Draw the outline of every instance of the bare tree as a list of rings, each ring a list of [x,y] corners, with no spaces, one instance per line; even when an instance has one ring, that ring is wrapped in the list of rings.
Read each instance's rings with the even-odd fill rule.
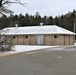
[[[26,4],[28,3],[22,3],[21,0],[0,0],[0,14],[3,14],[4,16],[4,13],[14,13],[12,10],[8,9],[8,6],[10,6],[10,4],[19,4],[25,7],[26,7]]]
[[[9,6],[12,4],[19,4],[25,7],[26,7],[26,3],[22,3],[21,0],[0,0],[0,14],[5,15],[6,13],[11,14],[9,13],[14,13],[12,10],[8,9],[8,5]],[[0,50],[3,51],[7,51],[5,50],[9,51],[11,49],[11,45],[6,46],[4,45],[3,45],[6,39],[4,36],[5,35],[1,33],[3,32],[6,33],[7,31],[0,30]]]

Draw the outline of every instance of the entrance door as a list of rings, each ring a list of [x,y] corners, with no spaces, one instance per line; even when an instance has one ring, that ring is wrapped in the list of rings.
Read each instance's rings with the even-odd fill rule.
[[[43,43],[43,35],[37,35],[37,43],[38,45],[42,45]]]

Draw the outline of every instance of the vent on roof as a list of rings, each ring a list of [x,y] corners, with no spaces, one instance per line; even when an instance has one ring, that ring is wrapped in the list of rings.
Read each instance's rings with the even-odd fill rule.
[[[18,27],[18,24],[15,24],[15,27]]]
[[[43,26],[43,23],[40,23],[40,26]]]

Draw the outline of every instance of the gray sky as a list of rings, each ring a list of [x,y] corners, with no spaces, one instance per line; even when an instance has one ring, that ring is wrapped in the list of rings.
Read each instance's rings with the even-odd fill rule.
[[[14,12],[14,14],[21,14],[19,13],[26,14],[27,13],[31,15],[35,15],[36,12],[39,12],[41,16],[45,16],[43,15],[50,16],[54,16],[52,17],[56,16],[60,16],[59,15],[68,13],[69,11],[73,11],[74,8],[76,11],[76,0],[20,0],[24,3],[28,3],[26,6],[26,8],[20,5],[14,4],[10,5],[12,6],[8,8],[11,8]]]

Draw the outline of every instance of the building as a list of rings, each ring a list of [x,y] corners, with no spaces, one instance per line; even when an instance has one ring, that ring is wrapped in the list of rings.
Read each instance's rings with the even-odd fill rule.
[[[16,27],[18,26],[14,27],[5,28],[2,30],[5,31],[1,33],[4,34],[4,35],[6,39],[5,44],[21,45],[73,45],[74,43],[74,33],[63,28],[59,27],[55,25],[51,25],[47,26],[36,26],[22,27]]]

